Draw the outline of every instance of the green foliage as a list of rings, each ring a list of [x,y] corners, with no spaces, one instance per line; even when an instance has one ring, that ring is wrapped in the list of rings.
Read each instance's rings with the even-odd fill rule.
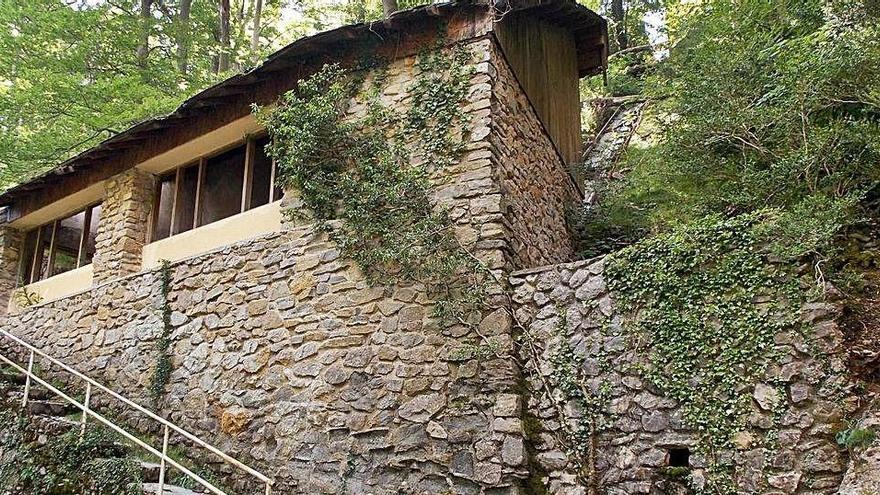
[[[170,380],[172,369],[171,355],[169,351],[171,343],[171,335],[173,328],[171,321],[170,293],[171,287],[171,269],[169,260],[162,260],[160,270],[161,295],[162,299],[162,332],[156,343],[157,361],[150,383],[150,393],[154,403],[158,404],[165,393],[165,389]]]
[[[569,341],[567,318],[562,308],[557,308],[558,323],[555,334],[556,344],[551,352],[549,361],[552,367],[549,376],[550,382],[553,388],[549,398],[556,401],[558,410],[564,410],[568,404],[574,405],[583,417],[577,419],[574,427],[562,426],[567,442],[567,448],[580,465],[581,476],[593,492],[600,484],[597,474],[597,435],[611,426],[612,416],[607,412],[612,395],[612,385],[604,379],[595,389],[589,388],[587,377],[583,375],[584,365],[584,358],[575,352]],[[607,370],[609,366],[608,357],[605,353],[604,348],[601,344],[598,356],[600,367]]]
[[[219,18],[217,2],[192,1],[188,21],[179,18],[181,0],[152,1],[148,18],[143,20],[136,1],[90,0],[2,0],[0,4],[0,176],[0,190],[41,173],[79,152],[144,119],[167,114],[184,99],[229,75],[218,73],[217,60],[220,50],[229,53],[232,70],[244,70],[280,44],[313,31],[314,25],[291,23],[282,31],[278,27],[284,2],[278,0],[264,0],[261,15],[261,30],[255,52],[251,45],[251,28],[254,16],[254,1],[232,0],[231,39],[228,47],[223,47],[217,37]],[[149,43],[149,50],[143,60],[138,54],[138,48],[145,36]]]
[[[774,345],[776,335],[797,325],[797,313],[790,309],[799,307],[800,289],[783,267],[769,264],[760,244],[757,226],[766,220],[767,214],[761,212],[730,219],[715,216],[641,241],[609,257],[606,266],[609,288],[613,290],[623,310],[629,314],[628,330],[650,358],[641,371],[647,380],[681,404],[684,421],[699,433],[701,450],[708,455],[711,465],[710,489],[721,489],[730,479],[724,475],[725,466],[715,461],[714,454],[730,448],[733,434],[747,427],[754,385],[764,378],[767,367],[778,360]]]
[[[621,168],[627,171],[626,179],[603,198],[603,208],[629,213],[630,222],[641,232],[659,232],[713,214],[731,216],[770,208],[779,209],[778,231],[764,230],[767,241],[778,237],[779,254],[790,258],[809,253],[825,258],[833,248],[833,236],[868,212],[864,206],[877,197],[880,154],[880,30],[862,2],[826,2],[822,0],[766,2],[761,0],[715,1],[688,6],[687,13],[676,18],[670,55],[643,87],[673,119],[657,145],[637,153],[628,153]]]
[[[660,473],[664,476],[673,479],[686,479],[690,476],[691,472],[690,468],[682,466],[665,466],[660,469]]]
[[[448,50],[438,48],[421,54],[417,65],[418,75],[408,88],[412,103],[407,111],[386,107],[379,98],[385,70],[373,67],[372,86],[364,89],[364,76],[332,65],[298,84],[298,88],[285,94],[274,108],[254,110],[274,140],[267,151],[277,162],[279,183],[300,193],[300,198],[319,226],[331,236],[373,283],[418,282],[439,300],[435,310],[448,322],[469,323],[483,305],[486,271],[455,238],[448,213],[431,202],[431,175],[459,160],[467,134],[467,118],[461,110],[471,75],[470,53],[461,46]],[[351,102],[362,95],[366,100],[366,114],[362,116],[347,115]]]
[[[854,424],[850,424],[848,428],[841,431],[836,434],[835,439],[840,446],[851,450],[855,448],[871,446],[876,439],[877,435],[875,431],[869,428],[861,428]]]
[[[83,439],[79,438],[79,429],[75,428],[59,436],[50,436],[45,443],[37,442],[38,430],[28,417],[5,409],[0,414],[0,449],[3,453],[0,459],[0,491],[13,494],[44,495],[138,495],[142,494],[140,467],[130,456],[129,450],[117,442],[115,437],[104,429],[93,426],[87,427]]]

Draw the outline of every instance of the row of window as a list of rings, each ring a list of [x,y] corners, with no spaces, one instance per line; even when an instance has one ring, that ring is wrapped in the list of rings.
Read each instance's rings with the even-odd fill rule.
[[[247,138],[244,143],[215,155],[204,158],[176,169],[160,177],[155,192],[151,240],[156,241],[261,206],[281,198],[283,192],[275,184],[275,166],[266,153],[269,138]],[[95,241],[102,205],[95,204],[64,218],[56,220],[26,233],[23,242],[20,260],[19,284],[30,284],[91,263],[95,252]]]
[[[96,203],[65,218],[59,219],[27,232],[23,241],[20,260],[19,278],[20,284],[29,284],[91,263],[95,252],[95,243],[101,212],[101,205]]]
[[[269,142],[269,137],[247,139],[245,143],[220,153],[183,166],[159,178],[155,196],[152,232],[151,239],[155,241],[208,224],[271,202],[281,198],[281,189],[275,186],[275,172],[273,163],[264,150]]]

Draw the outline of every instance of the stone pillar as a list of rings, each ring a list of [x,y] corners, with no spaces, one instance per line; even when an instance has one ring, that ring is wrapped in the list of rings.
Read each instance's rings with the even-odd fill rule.
[[[21,236],[21,232],[3,223],[0,227],[0,314],[6,314],[11,296],[17,285],[18,269],[20,252]]]
[[[143,246],[147,243],[148,227],[152,207],[155,179],[153,175],[134,168],[106,180],[105,186],[105,198],[103,203],[96,241],[96,253],[93,260],[94,284],[98,284],[111,279],[139,272],[141,268]]]

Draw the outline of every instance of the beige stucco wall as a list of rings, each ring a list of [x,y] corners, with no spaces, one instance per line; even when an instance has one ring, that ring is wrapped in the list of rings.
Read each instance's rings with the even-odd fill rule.
[[[142,269],[147,270],[158,267],[162,260],[177,261],[196,256],[239,241],[253,238],[264,234],[280,231],[282,218],[280,200],[248,211],[148,244],[143,248]]]
[[[73,270],[27,285],[22,289],[36,295],[40,303],[52,301],[79,293],[90,289],[92,285],[93,271],[92,265],[89,264]],[[18,313],[21,309],[16,303],[13,296],[8,303],[8,313]]]

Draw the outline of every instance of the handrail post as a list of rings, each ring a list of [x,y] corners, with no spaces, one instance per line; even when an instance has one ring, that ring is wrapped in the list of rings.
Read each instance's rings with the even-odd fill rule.
[[[82,413],[80,432],[80,441],[82,441],[84,437],[86,426],[87,419],[90,408],[91,388],[91,383],[87,383],[84,402],[84,409]]]
[[[158,494],[163,495],[164,491],[165,478],[166,474],[166,461],[168,448],[169,438],[169,429],[166,424],[164,427],[163,443],[160,462],[160,470],[159,479]]]
[[[30,349],[29,359],[26,376],[26,381],[24,391],[24,396],[22,402],[22,407],[24,410],[27,406],[29,394],[31,383],[31,377],[33,370],[35,355],[34,351]]]

